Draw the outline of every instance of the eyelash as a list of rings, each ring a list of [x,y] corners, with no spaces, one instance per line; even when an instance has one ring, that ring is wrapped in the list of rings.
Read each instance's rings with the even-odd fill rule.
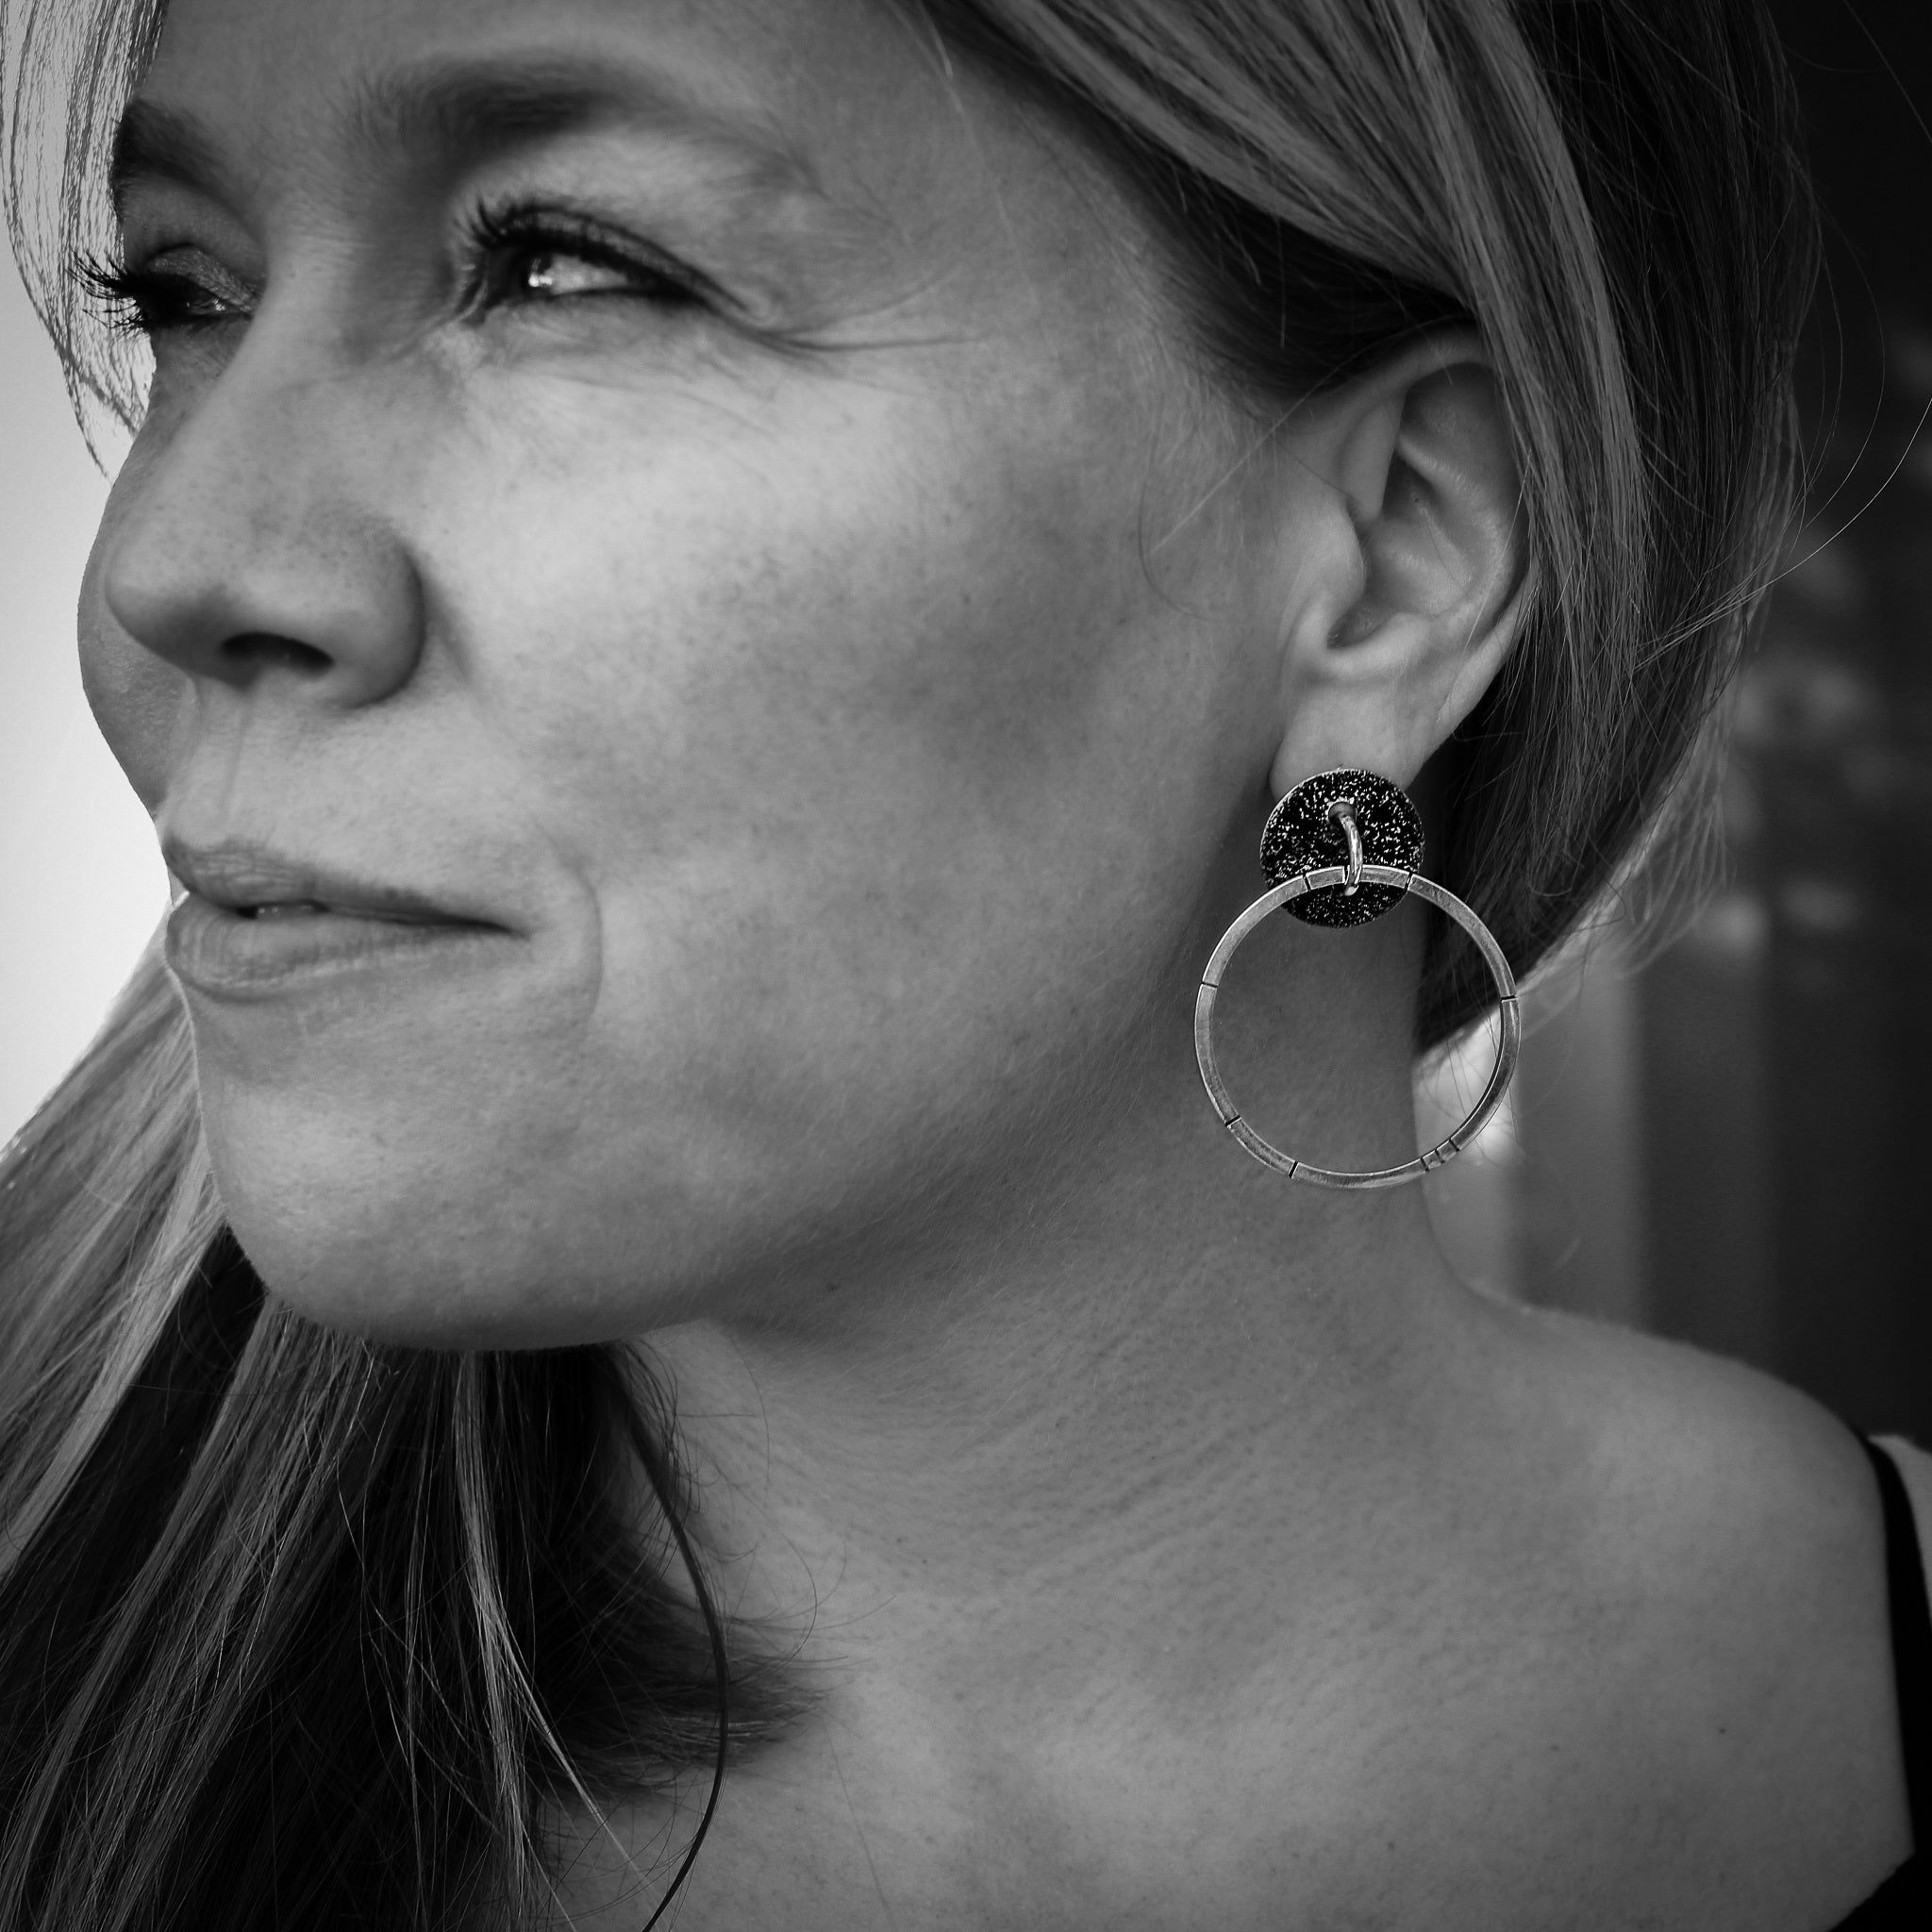
[[[526,203],[475,208],[462,224],[461,310],[473,322],[498,306],[526,302],[541,306],[546,298],[513,286],[517,267],[543,255],[568,256],[628,278],[630,288],[547,298],[565,302],[607,294],[627,294],[667,310],[724,305],[718,291],[704,277],[657,252],[615,242],[591,222]],[[124,260],[79,256],[72,265],[73,277],[103,311],[115,334],[153,337],[169,330],[208,328],[237,318],[238,310],[189,275],[132,266]]]
[[[207,328],[234,318],[226,308],[216,313],[194,313],[195,304],[218,304],[223,299],[188,275],[132,267],[124,260],[76,257],[70,273],[86,293],[104,312],[109,328],[118,335],[151,337],[169,328]]]

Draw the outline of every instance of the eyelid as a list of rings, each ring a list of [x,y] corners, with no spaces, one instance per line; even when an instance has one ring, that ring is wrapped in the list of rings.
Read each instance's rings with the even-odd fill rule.
[[[177,241],[125,257],[119,266],[127,278],[190,284],[242,312],[251,312],[259,296],[259,290],[227,269],[214,254],[196,242]]]

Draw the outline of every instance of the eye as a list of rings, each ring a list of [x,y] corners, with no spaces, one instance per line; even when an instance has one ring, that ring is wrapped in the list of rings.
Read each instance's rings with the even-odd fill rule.
[[[476,317],[499,308],[559,305],[610,298],[640,300],[664,308],[691,308],[713,304],[719,294],[704,277],[662,252],[580,217],[558,211],[524,207],[478,211],[469,222],[466,308]]]
[[[197,249],[168,249],[136,266],[124,261],[77,258],[69,271],[119,332],[155,337],[169,331],[205,328],[246,318],[253,308],[253,293]]]
[[[584,256],[546,247],[527,249],[517,261],[514,286],[518,294],[551,299],[565,296],[628,291],[634,287],[629,274],[587,259]]]

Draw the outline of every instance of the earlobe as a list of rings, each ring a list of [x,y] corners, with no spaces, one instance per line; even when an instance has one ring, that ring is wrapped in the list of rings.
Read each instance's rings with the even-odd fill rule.
[[[1524,571],[1519,477],[1497,385],[1470,341],[1454,339],[1419,346],[1362,385],[1331,432],[1329,476],[1355,531],[1356,569],[1341,597],[1289,640],[1291,710],[1271,779],[1278,792],[1317,770],[1352,764],[1406,784],[1474,706],[1506,660],[1517,626]]]

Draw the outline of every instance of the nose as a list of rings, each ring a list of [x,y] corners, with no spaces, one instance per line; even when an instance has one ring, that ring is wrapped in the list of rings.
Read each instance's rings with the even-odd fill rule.
[[[385,510],[384,492],[397,474],[395,439],[376,410],[358,402],[352,375],[279,379],[244,349],[146,453],[137,446],[123,479],[127,491],[101,565],[102,596],[112,618],[135,643],[196,678],[247,691],[265,685],[313,703],[344,709],[377,703],[408,683],[422,654],[423,591],[407,547]]]

